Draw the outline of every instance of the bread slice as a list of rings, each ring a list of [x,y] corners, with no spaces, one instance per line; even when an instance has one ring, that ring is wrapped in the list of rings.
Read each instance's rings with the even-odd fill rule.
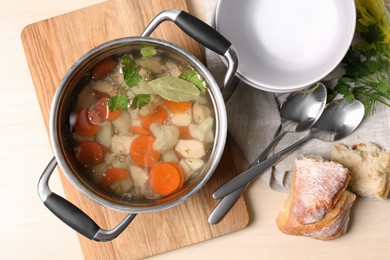
[[[291,235],[305,236],[320,240],[332,240],[337,238],[346,233],[349,221],[350,210],[357,196],[350,192],[345,190],[341,195],[341,196],[332,210],[327,213],[321,220],[311,224],[303,225],[296,220],[289,209],[291,205],[292,200],[288,200],[277,219],[277,223],[280,230],[285,233]]]
[[[319,157],[312,158],[302,157],[295,159],[294,164],[293,181],[289,196],[276,221],[279,228],[282,232],[292,235],[308,236],[316,239],[327,240],[338,238],[346,232],[349,220],[349,213],[356,196],[352,193],[345,190],[350,178],[348,169],[337,163],[328,161],[324,161]]]
[[[342,164],[349,169],[352,178],[349,184],[350,190],[359,195],[365,197],[377,199],[387,199],[389,195],[390,185],[390,152],[383,150],[377,145],[373,143],[369,143],[365,144],[358,144],[351,147],[348,147],[342,144],[337,144],[333,146],[331,154],[331,159]]]

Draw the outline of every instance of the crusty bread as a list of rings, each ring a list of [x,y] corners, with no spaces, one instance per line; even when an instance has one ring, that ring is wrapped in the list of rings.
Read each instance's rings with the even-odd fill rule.
[[[379,199],[385,199],[389,196],[390,184],[390,152],[383,150],[377,145],[373,143],[369,143],[365,144],[359,144],[355,145],[350,148],[342,144],[337,144],[333,146],[331,154],[331,159],[342,164],[350,170],[351,178],[349,185],[350,190],[359,195],[365,197]]]
[[[280,230],[286,234],[295,235],[306,236],[322,240],[331,240],[339,237],[345,233],[349,222],[349,213],[356,196],[352,193],[345,190],[350,178],[348,169],[339,164],[334,162],[325,161],[317,157],[313,158],[301,157],[294,160],[294,167],[293,180],[289,196],[277,219],[277,224]]]

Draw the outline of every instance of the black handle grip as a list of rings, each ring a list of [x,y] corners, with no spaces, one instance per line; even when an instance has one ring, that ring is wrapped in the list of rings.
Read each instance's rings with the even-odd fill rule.
[[[73,204],[65,199],[54,193],[51,193],[44,202],[44,205],[54,214],[65,223],[76,231],[90,239],[93,239],[96,234],[101,228],[88,216],[77,207]]]
[[[174,22],[180,28],[187,34],[200,43],[209,49],[223,56],[229,48],[230,48],[231,44],[226,38],[213,28],[204,22],[193,16],[182,10]]]
[[[131,222],[135,218],[136,214],[128,214],[115,228],[107,230],[102,229],[87,215],[75,205],[51,191],[49,187],[49,180],[53,171],[57,164],[55,156],[48,164],[40,178],[38,184],[38,193],[45,206],[60,219],[69,226],[76,231],[88,238],[97,241],[109,241],[115,238],[123,232],[124,230]]]

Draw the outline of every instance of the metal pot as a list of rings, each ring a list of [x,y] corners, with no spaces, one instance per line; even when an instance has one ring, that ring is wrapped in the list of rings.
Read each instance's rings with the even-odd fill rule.
[[[216,31],[203,22],[183,11],[172,9],[161,12],[155,17],[147,27],[140,37],[126,37],[107,42],[91,50],[79,59],[69,70],[60,83],[53,99],[50,117],[50,135],[55,156],[50,162],[44,171],[38,183],[38,193],[45,206],[51,210],[54,214],[73,229],[90,239],[98,241],[108,241],[117,237],[130,223],[138,213],[148,213],[163,210],[174,206],[182,202],[200,190],[202,186],[206,183],[216,169],[224,149],[227,133],[227,120],[225,102],[233,91],[234,85],[228,85],[236,71],[238,62],[236,51],[229,41]],[[208,91],[211,98],[215,113],[215,138],[210,158],[206,163],[203,171],[195,181],[187,186],[177,194],[170,195],[159,201],[144,205],[134,205],[121,203],[104,196],[90,186],[76,174],[77,170],[72,164],[72,159],[68,150],[66,137],[69,132],[69,125],[70,103],[77,95],[77,84],[90,69],[100,61],[114,54],[123,53],[133,45],[153,45],[172,53],[190,63],[193,68],[205,79],[208,85]],[[127,217],[113,229],[109,230],[102,229],[88,216],[72,203],[52,192],[48,184],[50,177],[57,163],[71,183],[81,192],[92,200],[108,208],[129,213]],[[220,90],[214,78],[202,63],[190,53],[171,43],[158,39],[148,37],[160,23],[167,20],[172,21],[186,33],[206,47],[226,58],[228,66],[223,86]]]

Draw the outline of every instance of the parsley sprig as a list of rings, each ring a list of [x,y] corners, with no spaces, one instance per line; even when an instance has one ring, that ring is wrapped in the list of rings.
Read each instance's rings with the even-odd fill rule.
[[[121,59],[122,66],[122,70],[124,77],[124,83],[118,88],[117,95],[111,97],[108,102],[109,110],[113,111],[116,109],[121,110],[125,110],[129,108],[134,109],[141,108],[149,103],[150,99],[150,94],[137,94],[133,92],[132,88],[142,81],[142,77],[139,73],[140,68],[137,64],[135,60],[131,58],[129,54],[124,54]],[[134,95],[134,97],[131,101],[126,91],[132,91]]]
[[[334,89],[335,92],[344,96],[347,100],[351,102],[356,99],[361,101],[364,105],[366,115],[372,115],[375,111],[375,107],[378,102],[390,107],[390,93],[389,84],[390,62],[390,54],[389,45],[384,42],[384,36],[381,30],[376,23],[367,27],[367,31],[361,33],[362,41],[356,44],[352,45],[343,60],[343,64],[345,69],[345,74],[339,79],[337,84]]]

